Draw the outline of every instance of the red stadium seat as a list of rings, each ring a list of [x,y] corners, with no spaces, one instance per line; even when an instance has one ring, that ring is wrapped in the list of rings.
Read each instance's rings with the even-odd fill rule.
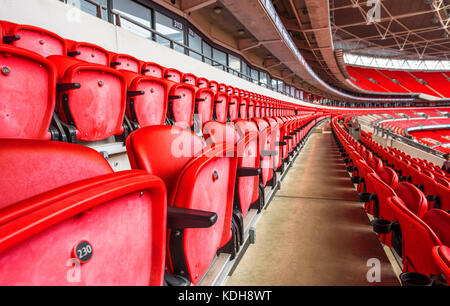
[[[0,140],[0,166],[5,176],[0,176],[0,189],[2,193],[2,205],[0,212],[0,285],[71,285],[162,285],[164,274],[166,223],[166,196],[164,184],[160,179],[143,171],[136,170],[114,173],[102,155],[86,147],[64,143],[34,140]],[[116,256],[126,250],[127,256]],[[67,164],[71,169],[67,172]]]
[[[183,74],[179,71],[175,69],[171,68],[169,68],[165,70],[164,78],[168,80],[172,81],[176,83],[182,83],[182,78]]]
[[[435,246],[432,251],[433,258],[436,264],[440,269],[444,275],[446,279],[447,283],[447,285],[450,285],[450,247],[444,246]]]
[[[141,73],[141,62],[137,59],[129,55],[123,54],[118,54],[110,53],[111,59],[111,64],[110,62],[111,67],[112,67],[117,70],[124,70],[133,72],[137,73]]]
[[[105,66],[80,61],[69,57],[61,56],[50,56],[49,60],[53,62],[57,68],[58,74],[58,85],[57,108],[61,119],[67,124],[76,127],[76,132],[74,131],[69,137],[71,142],[76,142],[77,139],[85,141],[97,141],[106,139],[115,135],[120,135],[124,132],[123,123],[126,106],[126,99],[127,85],[125,79],[121,73],[115,70]]]
[[[233,122],[237,119],[239,114],[238,114],[240,99],[238,96],[234,95],[233,95],[229,97],[228,110],[228,121]]]
[[[168,270],[177,275],[183,275],[193,284],[197,283],[207,271],[217,252],[234,252],[236,232],[232,225],[234,183],[236,176],[237,158],[227,156],[228,148],[219,145],[201,154],[203,144],[201,139],[191,132],[181,128],[166,126],[154,126],[136,130],[127,138],[127,150],[132,168],[145,170],[162,178],[167,188],[169,206],[181,209],[197,210],[203,217],[198,221],[187,219],[180,219],[169,233],[168,256]],[[187,221],[192,226],[185,226]]]
[[[104,49],[96,45],[84,42],[77,42],[69,40],[66,40],[68,47],[68,55],[76,59],[92,63],[101,65],[110,66],[110,53]]]
[[[49,129],[55,105],[56,91],[56,70],[51,62],[33,52],[7,45],[0,45],[0,92],[2,97],[0,101],[0,138],[52,139]]]
[[[128,88],[127,97],[127,106],[126,115],[134,124],[133,129],[154,125],[164,125],[168,107],[168,101],[169,93],[174,83],[163,79],[149,76],[145,76],[127,71],[123,71],[122,74],[127,81]]]
[[[387,202],[393,211],[399,223],[402,235],[402,242],[403,272],[417,272],[428,276],[435,275],[439,275],[440,271],[432,257],[432,251],[433,247],[443,245],[438,235],[433,231],[432,226],[440,226],[448,229],[450,225],[450,215],[438,210],[432,210],[428,212],[422,220],[416,215],[408,209],[403,201],[397,197],[390,197]],[[447,216],[433,216],[436,214],[440,215],[442,212]]]
[[[228,94],[227,94],[223,92],[218,92],[215,97],[214,104],[214,113],[213,117],[216,121],[224,123],[228,121],[227,120],[229,98]]]
[[[192,129],[194,124],[193,120],[196,102],[197,88],[191,85],[182,83],[175,83],[171,88],[168,99],[168,113],[167,117],[170,123],[177,126],[188,129]]]
[[[4,21],[1,21],[0,23],[4,33],[3,38],[3,43],[12,44],[13,46],[23,48],[37,53],[45,57],[52,55],[67,55],[67,48],[66,41],[56,34],[47,30],[37,27],[29,25],[24,25],[16,24]]]
[[[142,66],[141,73],[146,76],[150,76],[158,78],[164,78],[165,72],[165,68],[162,66],[155,63],[149,62],[145,63],[142,63]]]
[[[197,86],[197,78],[194,74],[188,73],[187,74],[183,74],[182,78],[182,82],[185,83],[195,86]]]

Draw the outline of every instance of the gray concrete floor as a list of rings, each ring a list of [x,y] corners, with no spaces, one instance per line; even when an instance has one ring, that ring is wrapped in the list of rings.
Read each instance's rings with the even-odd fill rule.
[[[399,285],[391,265],[376,236],[371,229],[370,222],[361,204],[357,200],[357,193],[351,183],[331,134],[313,133],[283,181],[281,187],[256,226],[256,244],[250,246],[237,268],[227,282],[227,286],[301,286],[305,285],[326,286]],[[372,258],[378,259],[380,263],[380,282],[370,283],[365,276],[373,266],[367,266],[367,261]]]

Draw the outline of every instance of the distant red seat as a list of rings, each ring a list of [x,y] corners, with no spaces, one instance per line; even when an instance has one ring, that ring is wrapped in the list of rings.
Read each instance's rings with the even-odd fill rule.
[[[150,76],[158,78],[164,78],[165,72],[165,68],[162,66],[155,63],[149,62],[145,63],[142,63],[142,66],[141,73],[146,76]]]

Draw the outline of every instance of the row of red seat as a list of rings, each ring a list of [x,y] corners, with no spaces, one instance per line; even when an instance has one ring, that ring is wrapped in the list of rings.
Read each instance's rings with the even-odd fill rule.
[[[412,92],[413,93],[423,93],[441,98],[444,97],[450,97],[450,93],[448,89],[448,85],[449,81],[443,72],[412,72],[393,70],[384,70],[380,69],[356,67],[352,66],[347,66],[347,71],[352,78],[352,82],[364,89],[371,91],[383,92],[404,93]],[[427,82],[427,86],[421,83],[417,79],[421,79]],[[393,79],[397,80],[400,84],[394,83]]]
[[[401,280],[418,281],[419,276],[407,272],[419,273],[434,279],[436,283],[450,281],[450,276],[450,214],[446,211],[450,207],[448,201],[450,188],[443,186],[444,193],[429,194],[428,185],[425,189],[425,181],[417,181],[420,171],[409,162],[404,153],[400,159],[393,154],[399,150],[386,149],[373,142],[368,135],[361,135],[362,144],[357,141],[342,127],[347,120],[342,116],[337,116],[332,119],[333,131],[348,171],[352,172],[352,182],[356,184],[361,202],[365,202],[365,211],[375,217],[372,223],[374,230],[379,236],[381,242],[394,249],[403,258],[403,269],[405,273],[401,275]],[[430,167],[430,179],[434,179],[431,170],[431,164],[422,167]],[[422,185],[425,194],[413,183]],[[447,178],[442,177],[443,184],[448,184]]]
[[[1,137],[12,134],[19,137],[76,141],[97,141],[129,132],[138,127],[164,124],[166,120],[181,127],[194,127],[194,116],[198,116],[199,125],[213,119],[221,122],[270,116],[293,115],[300,111],[300,107],[265,96],[181,72],[175,69],[165,68],[155,63],[143,62],[129,55],[113,53],[93,44],[66,40],[51,32],[32,26],[0,22],[0,30],[3,34],[4,44],[0,45],[0,64],[2,68],[2,78],[1,89],[16,88],[2,100],[1,109],[8,115],[0,118],[7,129],[0,132]],[[17,120],[26,121],[25,127],[14,124]],[[53,118],[53,127],[49,134],[48,129]],[[52,116],[56,100],[57,112]],[[17,99],[24,101],[18,107]]]
[[[195,285],[202,279],[218,254],[229,254],[232,260],[244,242],[244,218],[252,208],[261,211],[265,203],[265,188],[275,189],[278,184],[278,173],[284,172],[316,123],[328,117],[322,113],[301,112],[286,104],[255,94],[200,79],[193,83],[193,75],[177,75],[176,70],[163,68],[160,77],[144,75],[157,72],[157,64],[142,63],[128,56],[111,54],[94,45],[73,42],[67,55],[63,45],[68,42],[47,31],[33,27],[2,23],[5,44],[0,45],[1,91],[3,98],[0,104],[0,192],[2,196],[0,209],[0,285],[57,285],[71,284],[88,285]],[[125,134],[126,150],[132,169],[115,173],[102,155],[85,146],[49,140],[64,140],[63,132],[68,142],[103,140],[115,135]]]

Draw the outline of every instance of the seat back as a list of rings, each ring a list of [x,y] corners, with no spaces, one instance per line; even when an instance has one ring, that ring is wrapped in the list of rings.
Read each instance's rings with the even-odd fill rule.
[[[249,121],[255,117],[255,101],[250,99],[249,101],[248,99],[247,113],[247,117]]]
[[[431,209],[424,215],[422,219],[433,231],[442,243],[444,245],[450,246],[450,216],[449,212],[439,209]]]
[[[71,144],[46,141],[0,139],[1,170],[9,177],[0,177],[0,188],[3,198],[0,214],[0,285],[161,285],[164,275],[166,211],[165,187],[161,180],[142,171],[129,171],[115,174],[106,160],[97,152],[86,147]],[[127,257],[113,255],[121,252],[124,246],[127,250]],[[40,255],[37,261],[35,251]],[[68,164],[73,166],[67,171]]]
[[[179,71],[175,69],[171,68],[169,68],[165,70],[164,78],[168,80],[172,81],[176,83],[182,83],[182,76],[183,74]]]
[[[240,100],[239,107],[239,118],[247,120],[248,112],[247,113],[248,102],[248,98],[244,97],[243,96]]]
[[[197,89],[196,102],[196,109],[195,113],[198,114],[200,127],[206,122],[212,120],[214,109],[214,104],[215,94],[213,90],[207,88]]]
[[[224,123],[227,121],[227,112],[228,108],[229,98],[228,94],[227,94],[223,92],[219,92],[215,95],[214,104],[214,113],[213,117],[216,121]]]
[[[168,102],[168,117],[175,125],[183,128],[190,129],[193,125],[193,120],[195,108],[195,104],[197,88],[189,84],[177,83],[172,86],[170,92]]]
[[[173,126],[150,126],[135,131],[128,136],[126,144],[128,155],[132,169],[143,169],[154,175],[158,176],[165,182],[168,194],[169,204],[173,197],[175,185],[182,169],[192,158],[202,152],[203,147],[203,143],[200,137],[185,129]]]
[[[441,241],[439,239],[430,227],[415,214],[408,209],[400,198],[396,197],[389,197],[387,203],[395,214],[400,226],[402,234],[402,254],[404,267],[403,272],[418,272],[428,276],[432,275],[438,275],[440,272],[432,258],[432,250],[434,246],[441,245]]]
[[[374,208],[374,213],[381,219],[390,221],[394,221],[395,217],[390,207],[387,203],[387,199],[391,197],[396,195],[395,191],[383,181],[382,181],[380,177],[374,173],[369,173],[365,179],[368,186],[370,185],[373,189],[377,196],[377,204]]]
[[[398,197],[401,198],[406,207],[413,213],[417,215],[421,219],[428,210],[428,203],[424,195],[418,188],[411,184],[406,182],[402,182],[398,184],[396,189],[394,190]]]
[[[438,178],[436,178],[437,184],[435,185],[436,189],[436,192],[440,199],[440,208],[444,210],[450,210],[450,187],[443,185],[448,182],[445,180],[441,180]]]
[[[2,67],[0,73],[0,92],[2,97],[0,101],[0,138],[50,139],[49,127],[51,122],[55,105],[56,93],[56,70],[52,63],[35,53],[19,48],[7,45],[0,45],[0,66]]]
[[[126,99],[127,85],[124,77],[120,72],[105,66],[83,62],[69,57],[59,56],[50,56],[48,59],[56,65],[58,72],[58,82],[64,84],[81,84],[78,89],[65,88],[57,95],[58,111],[61,118],[64,122],[75,126],[77,130],[77,139],[85,141],[96,141],[103,140],[115,135],[121,135],[123,132],[123,123],[126,106]]]
[[[127,109],[126,113],[129,119],[137,123],[140,127],[144,127],[154,125],[164,125],[168,106],[168,96],[173,83],[169,81],[160,78],[145,76],[131,72],[123,71],[122,73],[126,79],[128,84],[127,105]]]
[[[77,42],[69,40],[66,40],[68,47],[68,55],[76,59],[92,63],[106,66],[110,67],[110,53],[104,49],[99,46],[90,43],[82,42]]]
[[[209,81],[208,88],[209,88],[216,92],[216,94],[219,90],[219,87],[218,82],[211,80],[213,81]]]
[[[195,85],[199,88],[209,88],[209,83],[208,79],[204,78],[203,79],[202,77],[197,79],[197,84]]]
[[[150,76],[158,78],[164,78],[165,72],[165,68],[162,66],[158,64],[150,62],[149,62],[141,64],[143,65],[141,70],[142,74],[146,76]]]
[[[125,54],[117,54],[111,53],[111,67],[112,67],[117,70],[124,70],[133,72],[137,73],[141,73],[141,62],[137,59],[129,55]]]
[[[185,83],[195,86],[197,86],[197,78],[194,74],[188,73],[187,73],[182,76],[182,82]]]
[[[234,95],[233,95],[229,97],[228,110],[228,121],[234,122],[238,117],[239,104],[240,99],[238,96]]]
[[[447,281],[447,285],[450,285],[450,247],[444,246],[435,246],[432,252],[433,258],[436,264],[440,269],[444,275]]]
[[[1,23],[4,33],[4,40],[9,39],[11,44],[14,46],[29,50],[37,53],[45,57],[52,55],[67,55],[67,48],[66,41],[55,33],[35,26],[16,24],[2,21]]]

